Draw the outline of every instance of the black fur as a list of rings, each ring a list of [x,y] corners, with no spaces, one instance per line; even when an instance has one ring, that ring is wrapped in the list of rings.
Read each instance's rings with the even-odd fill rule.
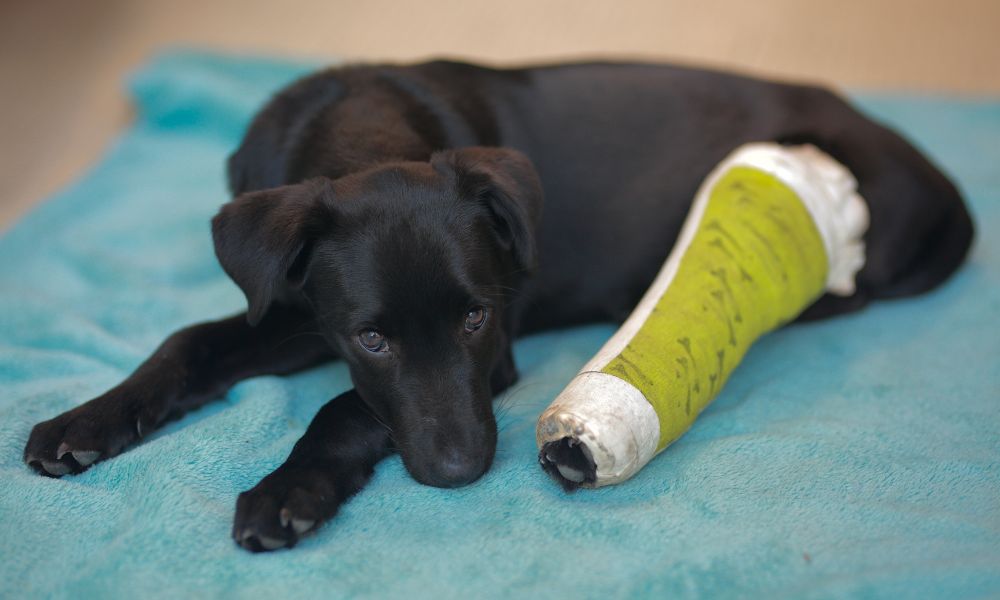
[[[289,373],[336,357],[348,362],[355,389],[325,405],[282,467],[239,498],[233,536],[251,551],[292,545],[362,487],[379,459],[397,450],[414,479],[436,486],[462,486],[481,476],[492,463],[497,436],[490,399],[517,379],[510,342],[521,333],[626,317],[654,277],[672,246],[698,185],[713,166],[737,146],[750,141],[815,144],[852,169],[871,211],[866,263],[852,298],[823,297],[801,317],[818,318],[859,309],[871,300],[925,292],[942,282],[960,265],[972,240],[972,223],[960,196],[949,180],[900,136],[864,117],[837,96],[820,88],[781,84],[710,71],[660,65],[593,63],[496,70],[447,61],[407,66],[358,66],[328,70],[299,81],[277,95],[256,117],[228,166],[233,198],[213,219],[218,260],[248,298],[248,315],[187,328],[171,336],[128,380],[96,399],[35,427],[25,448],[25,460],[41,473],[56,475],[83,470],[95,459],[111,457],[164,422],[222,393],[239,379],[267,373]]]

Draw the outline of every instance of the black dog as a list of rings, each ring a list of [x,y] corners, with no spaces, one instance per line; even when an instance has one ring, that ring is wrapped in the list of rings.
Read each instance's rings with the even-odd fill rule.
[[[467,485],[488,470],[495,452],[497,432],[490,399],[517,379],[510,341],[518,334],[594,321],[621,320],[633,308],[671,249],[698,186],[713,166],[737,146],[750,141],[815,144],[850,168],[872,213],[865,266],[859,275],[858,292],[849,298],[823,297],[802,318],[816,318],[858,309],[871,300],[918,293],[935,287],[961,264],[974,230],[961,197],[949,180],[903,139],[861,115],[831,92],[707,71],[645,64],[578,64],[501,71],[447,61],[408,66],[361,66],[328,70],[299,81],[278,94],[257,116],[228,166],[233,199],[212,221],[217,257],[248,298],[248,314],[193,326],[173,334],[128,379],[103,395],[32,429],[24,460],[41,473],[57,476],[82,471],[97,460],[112,457],[170,419],[217,397],[238,380],[262,374],[285,374],[339,357],[348,363],[355,388],[324,406],[282,466],[238,498],[233,535],[251,551],[293,545],[365,484],[378,460],[397,450],[415,480],[438,487]]]

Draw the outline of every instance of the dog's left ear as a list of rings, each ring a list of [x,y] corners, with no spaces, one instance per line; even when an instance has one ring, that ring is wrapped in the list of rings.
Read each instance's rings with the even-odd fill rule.
[[[267,312],[273,301],[280,299],[287,291],[300,288],[304,282],[312,243],[332,221],[332,183],[326,178],[316,178],[297,184],[243,194],[223,206],[211,222],[217,258],[225,271],[244,292],[248,302],[247,321],[254,327]]]
[[[496,233],[501,245],[510,251],[518,268],[530,272],[537,267],[537,247],[535,231],[541,217],[543,202],[543,192],[539,177],[529,158],[520,152],[509,148],[489,147],[471,147],[461,149],[438,152],[431,157],[431,164],[435,170],[447,177],[453,177],[459,194],[483,202],[492,214]]]

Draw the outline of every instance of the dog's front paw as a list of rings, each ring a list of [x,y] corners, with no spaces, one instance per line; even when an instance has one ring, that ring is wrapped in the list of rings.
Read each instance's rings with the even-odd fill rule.
[[[314,531],[324,521],[333,517],[345,497],[338,492],[337,473],[333,468],[292,466],[286,463],[265,478],[256,486],[240,495],[237,502],[232,535],[237,544],[253,552],[269,551],[294,546],[300,538]]]
[[[52,477],[82,472],[98,461],[117,455],[141,435],[135,411],[129,409],[130,403],[124,402],[112,395],[105,395],[73,409],[50,420],[39,423],[31,431],[23,454],[24,462],[40,473]]]

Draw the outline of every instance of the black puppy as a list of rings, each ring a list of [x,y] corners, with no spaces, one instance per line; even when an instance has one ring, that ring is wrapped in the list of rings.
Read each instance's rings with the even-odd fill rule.
[[[193,326],[173,334],[128,379],[103,395],[32,429],[24,460],[41,473],[57,476],[81,471],[100,459],[112,457],[162,424],[225,392],[234,382],[257,375],[291,373],[337,357],[348,363],[355,388],[324,406],[282,466],[238,498],[233,534],[237,542],[252,551],[293,545],[365,484],[378,460],[397,450],[414,479],[435,486],[464,486],[489,469],[497,442],[491,398],[517,380],[510,343],[517,334],[595,321],[620,320],[633,308],[669,252],[698,186],[711,168],[736,146],[753,141],[814,144],[845,164],[856,176],[871,213],[866,265],[859,275],[858,292],[849,298],[823,297],[803,317],[814,318],[855,310],[874,299],[918,293],[935,287],[959,266],[971,242],[973,226],[955,186],[910,145],[824,89],[773,83],[717,72],[644,64],[575,64],[500,71],[447,61],[408,66],[361,66],[328,70],[299,81],[278,94],[255,119],[228,167],[233,200],[212,221],[217,257],[248,298],[248,314]]]

